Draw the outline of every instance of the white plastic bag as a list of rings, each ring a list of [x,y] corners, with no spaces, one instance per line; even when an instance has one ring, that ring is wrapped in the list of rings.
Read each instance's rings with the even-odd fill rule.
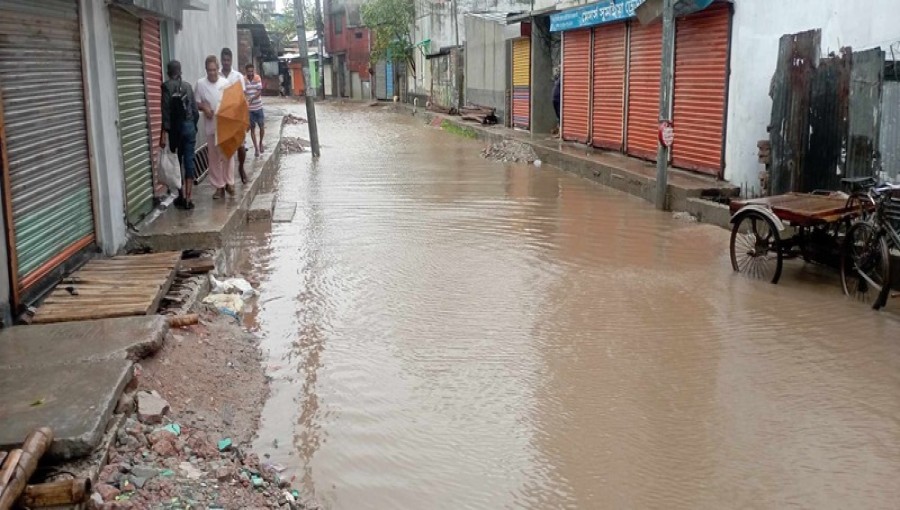
[[[162,148],[159,153],[159,180],[168,187],[171,192],[182,189],[182,178],[180,166],[178,159],[177,153],[171,151],[166,148]]]

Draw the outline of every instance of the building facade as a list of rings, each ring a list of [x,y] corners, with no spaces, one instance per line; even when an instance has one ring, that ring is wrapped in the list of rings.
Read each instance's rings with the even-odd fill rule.
[[[153,163],[161,127],[161,85],[166,61],[175,57],[183,62],[184,79],[194,81],[202,75],[205,54],[218,54],[223,47],[236,47],[236,8],[234,0],[208,3],[200,0],[161,2],[157,0],[17,0],[0,3],[0,58],[5,63],[0,74],[3,131],[0,143],[3,191],[2,220],[8,234],[0,248],[8,270],[0,273],[0,310],[5,325],[75,267],[96,253],[115,254],[125,246],[130,232],[148,218],[164,189],[157,182]]]
[[[357,99],[370,99],[372,95],[370,72],[371,65],[370,60],[371,39],[369,30],[362,25],[360,9],[363,2],[359,0],[324,0],[325,51],[332,59],[331,83],[333,90],[326,90],[327,95]]]

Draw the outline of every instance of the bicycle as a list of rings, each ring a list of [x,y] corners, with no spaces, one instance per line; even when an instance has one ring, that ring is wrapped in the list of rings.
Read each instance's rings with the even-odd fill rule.
[[[841,251],[841,274],[842,286],[845,294],[862,302],[871,303],[872,308],[878,310],[886,304],[891,292],[891,251],[900,250],[900,185],[886,184],[872,184],[865,192],[857,191],[852,194],[850,200],[857,200],[860,213],[858,219],[847,230]]]

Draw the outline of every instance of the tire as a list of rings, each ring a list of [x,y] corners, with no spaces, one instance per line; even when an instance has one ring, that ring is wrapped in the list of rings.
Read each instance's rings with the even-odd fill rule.
[[[880,235],[875,226],[867,222],[859,222],[850,227],[845,238],[841,251],[841,275],[842,287],[845,294],[855,300],[869,304],[876,310],[884,306],[890,292],[890,259],[888,246],[884,235]]]
[[[735,221],[731,234],[730,249],[731,260],[734,271],[751,278],[765,280],[777,285],[782,272],[783,262],[782,241],[775,225],[768,217],[758,211],[749,211],[739,216]]]

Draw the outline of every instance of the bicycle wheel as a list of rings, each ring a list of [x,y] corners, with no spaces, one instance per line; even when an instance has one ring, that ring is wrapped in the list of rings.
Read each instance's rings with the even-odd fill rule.
[[[756,211],[749,211],[738,218],[733,227],[731,236],[730,247],[731,260],[734,271],[752,278],[764,280],[776,284],[780,278],[783,264],[782,242],[778,231],[773,222],[763,214]]]
[[[847,232],[841,252],[841,279],[844,293],[854,299],[871,305],[873,309],[879,309],[885,304],[889,290],[890,261],[888,246],[884,236],[879,234],[875,226],[866,222],[861,222],[853,225]]]

